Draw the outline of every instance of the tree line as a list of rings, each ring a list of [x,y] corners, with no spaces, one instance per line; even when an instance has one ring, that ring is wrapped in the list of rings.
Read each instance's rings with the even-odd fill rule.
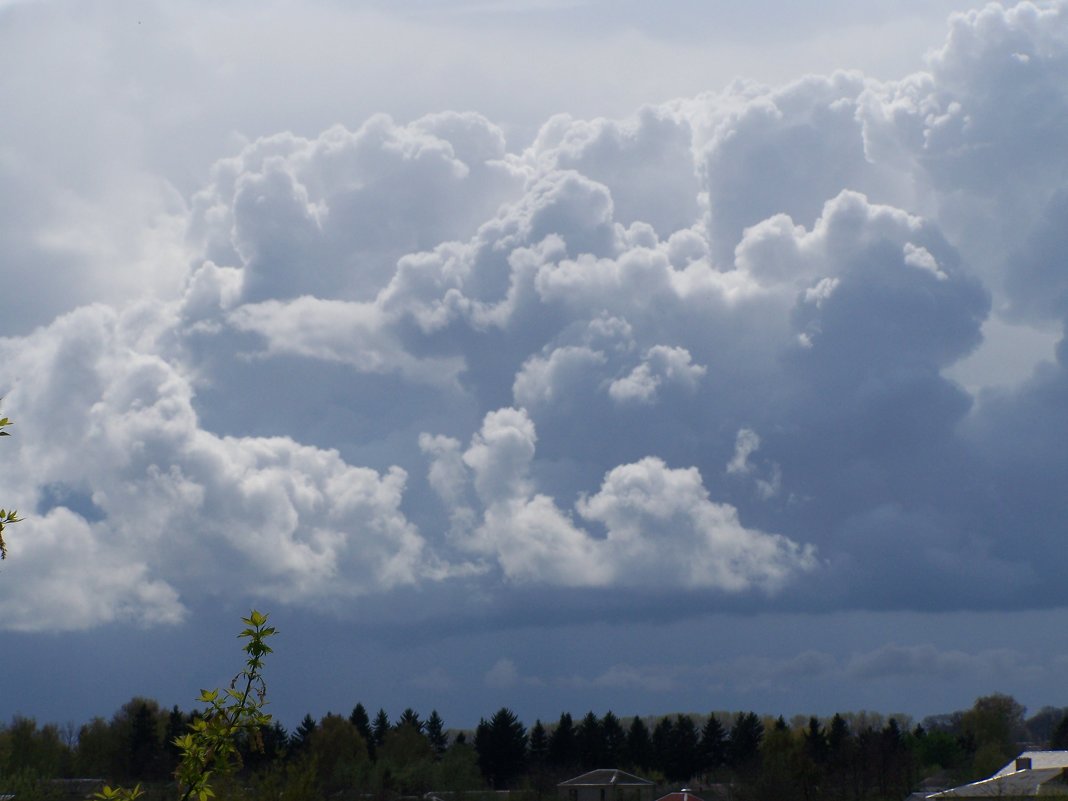
[[[1048,707],[1026,720],[1023,707],[1008,695],[980,697],[970,709],[913,722],[905,716],[842,712],[829,718],[760,716],[751,711],[621,718],[609,711],[601,717],[591,711],[577,720],[565,711],[556,721],[535,720],[528,728],[513,711],[503,707],[471,731],[448,729],[435,709],[425,719],[410,707],[392,720],[382,708],[372,717],[361,702],[347,715],[330,713],[317,720],[308,714],[291,733],[276,721],[238,740],[241,771],[214,788],[217,799],[290,801],[373,798],[512,790],[534,799],[555,795],[560,781],[597,768],[619,768],[657,782],[662,789],[725,787],[737,799],[787,798],[856,801],[903,798],[924,778],[935,776],[945,787],[990,775],[1025,747],[1068,748],[1068,710]],[[32,718],[18,717],[0,728],[0,793],[15,792],[19,801],[57,801],[64,786],[54,779],[96,777],[115,783],[142,783],[149,796],[168,797],[180,755],[175,744],[200,713],[161,708],[155,700],[134,697],[107,720],[99,717],[81,726],[38,725]]]

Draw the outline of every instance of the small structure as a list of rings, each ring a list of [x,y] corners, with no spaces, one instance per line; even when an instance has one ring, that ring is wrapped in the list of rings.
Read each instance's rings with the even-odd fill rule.
[[[679,791],[670,793],[659,798],[657,801],[704,801],[699,797],[694,795],[692,791],[686,788],[684,788]]]
[[[980,799],[991,798],[1010,799],[1040,797],[1062,797],[1068,799],[1068,751],[1026,751],[989,778],[969,784],[929,794],[926,799]]]
[[[653,801],[654,782],[633,775],[617,769],[597,769],[557,784],[560,795],[568,801]]]

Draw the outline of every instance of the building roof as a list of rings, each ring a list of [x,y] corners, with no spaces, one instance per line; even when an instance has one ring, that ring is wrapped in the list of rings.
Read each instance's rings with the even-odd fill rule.
[[[689,790],[684,789],[677,792],[673,792],[663,796],[656,801],[704,801]]]
[[[1068,768],[1068,751],[1026,751],[989,778],[980,781],[928,795],[928,799],[1007,797],[1019,797],[1058,794],[1068,795],[1068,784],[1062,793],[1056,793],[1053,787],[1042,787],[1048,783],[1063,776]]]
[[[633,775],[617,769],[598,769],[586,773],[574,778],[559,783],[559,787],[598,786],[653,786],[654,782]]]

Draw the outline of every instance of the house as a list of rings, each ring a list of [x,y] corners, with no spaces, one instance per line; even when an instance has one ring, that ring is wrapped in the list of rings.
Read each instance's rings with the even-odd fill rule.
[[[969,784],[929,794],[925,799],[971,799],[994,798],[1007,799],[1041,797],[1068,797],[1068,751],[1026,751],[989,778]]]
[[[558,784],[560,795],[568,801],[653,801],[654,782],[633,775],[617,769],[599,769],[581,775]]]

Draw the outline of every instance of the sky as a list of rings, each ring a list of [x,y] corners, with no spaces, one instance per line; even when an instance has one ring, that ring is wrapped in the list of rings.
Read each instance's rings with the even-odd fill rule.
[[[915,717],[966,708],[981,694],[1008,692],[1031,709],[1068,705],[1068,586],[1063,573],[1068,502],[1068,268],[1068,3],[869,2],[520,0],[266,1],[0,0],[0,392],[13,436],[0,441],[0,501],[26,518],[5,532],[10,554],[0,569],[0,716],[79,724],[140,694],[189,709],[200,688],[225,684],[240,665],[235,633],[249,608],[267,611],[280,630],[267,671],[271,708],[284,724],[353,708],[438,710],[447,726],[469,727],[507,705],[527,724],[591,710],[621,715],[744,710],[790,716],[866,709]]]

